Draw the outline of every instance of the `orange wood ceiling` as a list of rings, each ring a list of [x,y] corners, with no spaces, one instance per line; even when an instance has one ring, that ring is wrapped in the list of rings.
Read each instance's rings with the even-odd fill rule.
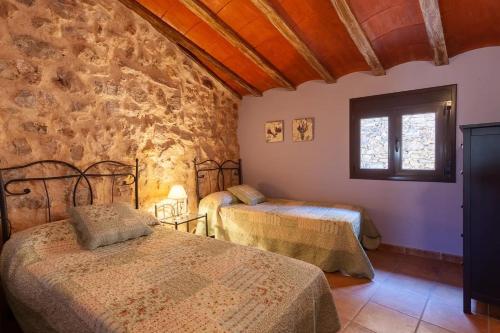
[[[490,46],[500,45],[500,0],[440,0],[440,8],[442,16],[443,26],[448,52],[450,56],[454,56],[460,53],[474,49]]]
[[[316,0],[312,1],[296,0],[272,0],[271,2],[282,16],[287,20],[291,22],[294,29],[308,44],[312,50],[337,78],[344,75],[352,72],[370,70],[370,69],[359,52],[333,7],[330,0]]]
[[[296,85],[309,80],[319,79],[319,77],[298,53],[274,27],[265,17],[260,11],[247,0],[228,0],[224,6],[217,6],[223,1],[217,0],[202,0],[206,5],[216,12],[218,16],[252,46],[256,51],[262,55],[278,68],[290,80]],[[234,63],[236,69],[239,63]],[[216,9],[220,7],[218,11]]]
[[[386,69],[405,62],[417,60],[433,61],[433,54],[419,0],[345,0],[382,66]],[[332,0],[266,0],[331,75],[337,78],[353,72],[371,70],[369,66],[332,4]],[[321,79],[320,75],[303,56],[250,0],[197,0],[204,5],[243,39],[259,54],[266,59],[287,79],[295,86],[307,81]],[[219,61],[249,84],[261,91],[282,86],[275,79],[212,27],[177,0],[137,0],[142,5]],[[472,49],[500,44],[500,0],[439,0],[439,6],[448,56],[453,56]],[[225,72],[215,69],[207,59],[199,59],[240,95],[249,95],[248,91],[235,82]]]
[[[380,60],[384,68],[390,68],[398,64],[414,60],[431,60],[433,55],[428,39],[423,18],[418,0],[379,0],[375,1],[357,0],[350,0],[349,3],[351,8],[354,12],[358,21],[361,25]]]

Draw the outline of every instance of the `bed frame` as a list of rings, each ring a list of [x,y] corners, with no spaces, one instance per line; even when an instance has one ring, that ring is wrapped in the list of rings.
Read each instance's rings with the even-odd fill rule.
[[[134,185],[134,200],[135,208],[139,209],[139,191],[138,187],[139,173],[139,162],[137,158],[134,165],[127,164],[122,162],[110,160],[105,160],[94,163],[83,170],[65,161],[53,160],[41,160],[21,165],[3,168],[0,168],[0,206],[2,237],[2,243],[4,243],[11,237],[11,227],[8,215],[8,207],[7,202],[9,197],[28,195],[33,191],[29,188],[41,183],[45,194],[45,198],[47,214],[47,222],[52,222],[51,209],[51,199],[47,185],[48,182],[57,180],[70,179],[76,180],[72,185],[72,205],[77,207],[77,194],[79,187],[84,187],[88,192],[88,204],[94,204],[94,191],[92,186],[91,179],[99,177],[112,178],[111,191],[111,203],[114,199],[114,189],[117,178],[126,178],[118,185],[127,186]],[[18,176],[19,172],[37,171],[37,176],[23,177]],[[47,166],[57,167],[52,175],[45,175],[43,168]],[[27,187],[21,190],[17,190],[12,187],[17,184],[26,184]],[[99,166],[107,168],[106,172],[96,172],[95,169]],[[83,185],[79,186],[83,180]],[[8,177],[11,173],[12,178]]]
[[[212,159],[208,159],[203,161],[198,162],[195,157],[194,161],[196,185],[196,189],[197,203],[207,195],[214,192],[223,191],[228,187],[242,184],[241,159],[235,160],[226,160],[222,162],[218,162]],[[206,180],[208,180],[209,191],[205,195],[201,190],[201,185]],[[212,188],[211,175],[215,175],[215,186]],[[233,182],[235,177],[238,182]],[[225,181],[229,179],[229,183]]]

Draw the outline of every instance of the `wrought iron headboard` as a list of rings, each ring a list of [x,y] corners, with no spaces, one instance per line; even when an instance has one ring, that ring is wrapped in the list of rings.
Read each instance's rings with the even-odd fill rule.
[[[114,189],[117,178],[124,177],[130,177],[132,180],[128,183],[125,179],[121,185],[134,185],[134,200],[135,208],[139,209],[139,191],[138,187],[139,173],[139,163],[137,158],[134,165],[132,165],[117,161],[109,160],[100,161],[92,164],[85,169],[81,169],[67,162],[56,160],[41,160],[21,165],[3,168],[0,168],[0,207],[2,234],[3,242],[7,241],[10,237],[11,233],[11,227],[8,214],[8,210],[7,199],[12,196],[19,196],[28,195],[33,191],[27,187],[20,191],[17,191],[11,188],[13,185],[25,183],[31,186],[35,183],[42,183],[46,200],[46,207],[48,214],[48,222],[51,222],[51,200],[46,182],[57,180],[70,179],[77,179],[72,189],[72,202],[73,206],[77,206],[77,192],[82,179],[87,186],[89,202],[92,205],[94,201],[94,193],[90,179],[97,177],[111,177],[112,181],[111,190],[111,201],[114,201]],[[59,174],[65,171],[60,168],[57,169],[58,174],[46,176],[26,177],[7,179],[3,176],[6,172],[34,168],[38,166],[48,166],[46,165],[58,166],[70,171],[70,173]],[[112,168],[112,171],[106,173],[92,172],[99,166],[106,166]]]
[[[236,160],[226,160],[222,162],[218,162],[214,160],[210,159],[198,162],[196,158],[194,160],[195,173],[196,185],[196,190],[197,202],[199,203],[203,197],[200,190],[201,182],[208,175],[212,172],[216,174],[216,183],[214,191],[210,187],[210,192],[222,191],[226,189],[226,185],[224,171],[229,170],[233,175],[237,176],[238,184],[242,184],[241,159]]]

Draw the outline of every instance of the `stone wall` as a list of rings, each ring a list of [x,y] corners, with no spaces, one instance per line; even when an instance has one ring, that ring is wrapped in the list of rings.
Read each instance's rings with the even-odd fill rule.
[[[196,157],[224,159],[239,157],[239,149],[236,136],[238,99],[216,82],[140,17],[131,12],[116,0],[0,0],[0,168],[40,159],[55,158],[83,167],[99,160],[114,159],[132,162],[136,157],[140,159],[142,177],[140,182],[142,207],[148,208],[157,200],[165,195],[173,183],[184,184],[190,196],[192,210],[194,205],[194,179],[191,161]],[[15,229],[22,229],[45,218],[44,197],[36,194],[8,200]],[[56,184],[50,184],[51,193],[68,193]]]
[[[402,169],[407,170],[435,170],[436,148],[436,113],[423,113],[421,114],[403,115],[402,120]]]
[[[389,136],[389,121],[388,117],[379,117],[375,118],[367,118],[361,119],[360,126],[360,169],[387,169],[389,166],[389,148],[388,144]]]

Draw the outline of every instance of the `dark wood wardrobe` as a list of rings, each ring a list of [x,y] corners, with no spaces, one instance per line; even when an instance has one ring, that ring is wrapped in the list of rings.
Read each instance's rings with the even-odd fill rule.
[[[463,173],[463,189],[464,193],[463,212],[464,303],[464,312],[471,313],[471,298],[490,304],[500,304],[500,123],[489,123],[461,126],[464,138],[463,145],[464,152]]]

